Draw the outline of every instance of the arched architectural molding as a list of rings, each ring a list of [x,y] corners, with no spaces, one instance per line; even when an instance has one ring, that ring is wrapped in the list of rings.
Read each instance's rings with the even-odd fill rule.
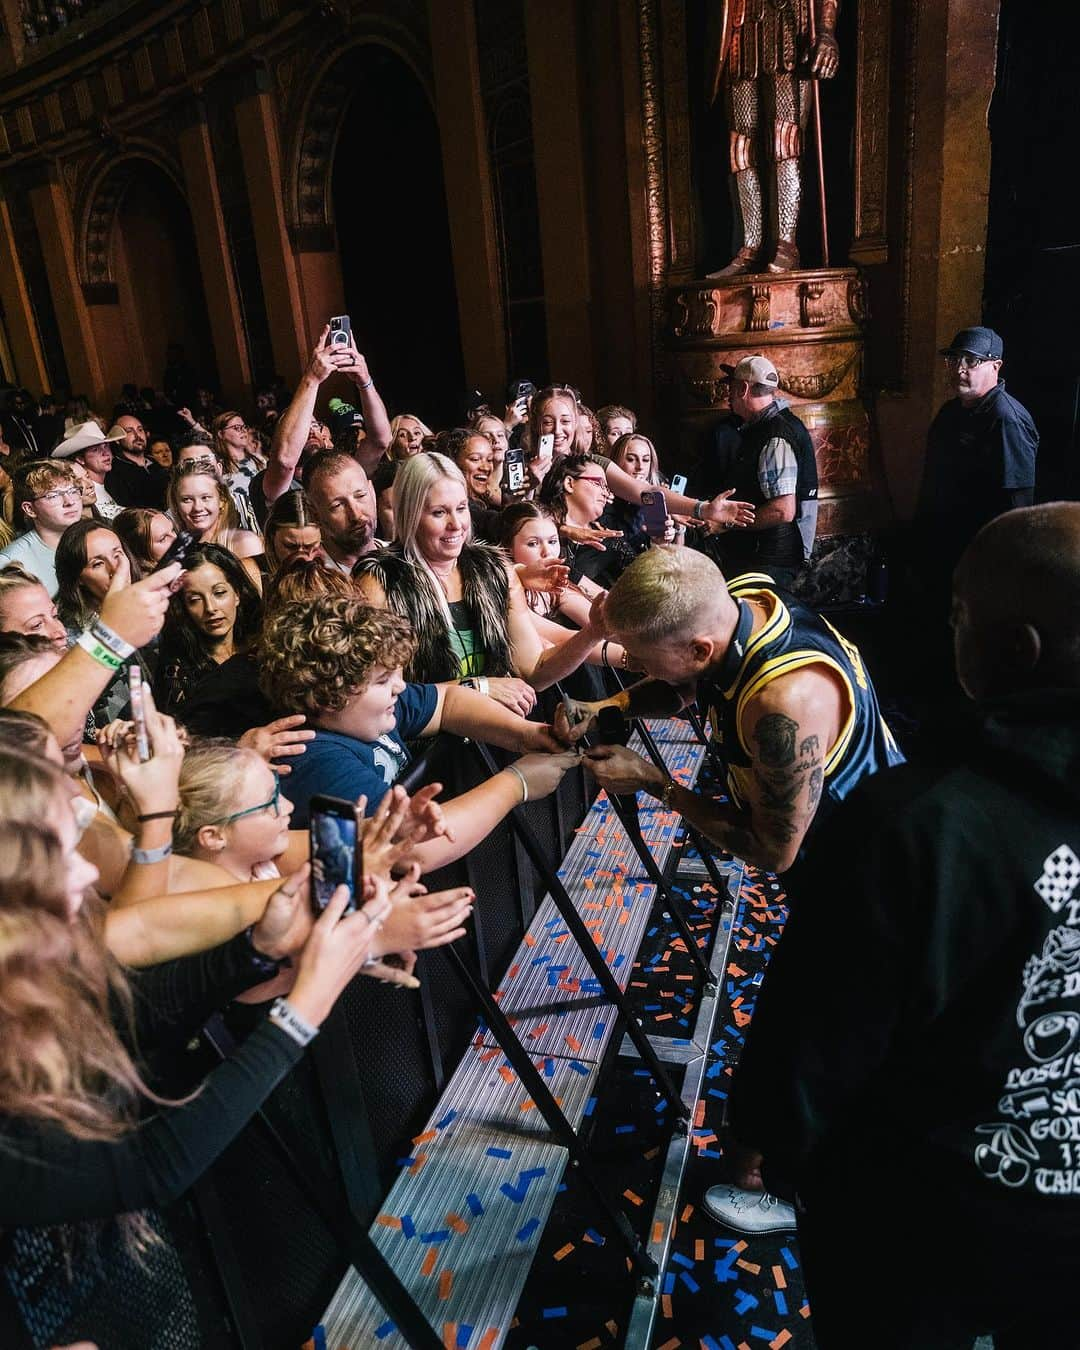
[[[166,176],[183,197],[185,193],[183,176],[178,165],[154,144],[127,141],[121,151],[104,152],[87,174],[76,211],[77,229],[76,264],[79,278],[87,303],[115,303],[117,295],[111,257],[112,239],[121,202],[133,179],[149,164]]]
[[[393,52],[416,76],[430,104],[435,107],[434,84],[430,50],[422,35],[387,15],[370,14],[357,21],[361,31],[354,31],[349,46],[329,48],[314,65],[308,91],[301,104],[287,158],[286,202],[287,220],[294,242],[300,250],[325,251],[334,247],[334,218],[331,188],[334,159],[348,101],[360,75],[364,57],[374,45]]]

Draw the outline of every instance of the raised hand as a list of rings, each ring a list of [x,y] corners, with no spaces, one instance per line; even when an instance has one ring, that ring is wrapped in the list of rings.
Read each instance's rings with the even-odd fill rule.
[[[290,765],[276,762],[282,757],[295,757],[305,753],[306,743],[314,739],[316,733],[312,730],[301,729],[306,719],[304,714],[295,714],[277,719],[264,726],[250,729],[239,738],[238,743],[240,747],[252,750],[271,765],[280,776],[288,775],[292,771]]]
[[[133,722],[114,722],[98,732],[98,744],[106,767],[120,782],[134,806],[136,816],[175,810],[179,797],[178,781],[186,748],[175,720],[157,710],[149,687],[144,685],[142,695],[147,735],[152,757],[141,763]]]
[[[181,563],[174,563],[134,584],[126,584],[118,570],[113,577],[101,607],[100,620],[116,634],[136,648],[142,648],[160,632],[167,612],[170,596],[183,573]]]
[[[745,528],[754,522],[756,508],[750,503],[732,500],[735,489],[730,489],[720,493],[710,501],[704,503],[701,509],[701,518],[707,521],[712,521],[732,526]]]

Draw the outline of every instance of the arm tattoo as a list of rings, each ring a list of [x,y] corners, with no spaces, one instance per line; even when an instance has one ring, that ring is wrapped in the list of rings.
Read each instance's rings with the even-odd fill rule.
[[[791,719],[781,714],[768,714],[760,719],[755,730],[754,737],[758,744],[762,764],[770,768],[777,768],[789,765],[795,760],[795,738],[799,725]]]
[[[758,838],[785,845],[800,837],[819,804],[824,784],[824,762],[818,735],[810,735],[798,740],[798,723],[780,714],[768,714],[755,727],[754,738],[760,750],[760,759],[753,769],[759,791],[759,801],[755,812]]]

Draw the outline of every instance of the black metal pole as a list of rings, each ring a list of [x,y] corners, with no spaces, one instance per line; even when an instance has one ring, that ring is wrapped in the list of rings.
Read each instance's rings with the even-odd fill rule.
[[[452,967],[472,994],[482,1012],[488,1027],[554,1136],[568,1151],[571,1163],[591,1191],[601,1210],[624,1245],[639,1275],[651,1278],[657,1274],[657,1265],[644,1249],[623,1212],[612,1203],[595,1176],[588,1154],[519,1038],[488,989],[469,967],[452,944],[443,949]]]
[[[652,1076],[658,1089],[679,1119],[688,1120],[689,1113],[641,1025],[634,1013],[573,901],[555,871],[548,863],[538,839],[519,807],[510,812],[510,825],[547,889],[553,901],[601,986],[607,1000],[614,1006],[643,1062]],[[482,744],[474,743],[476,749],[489,771],[493,773],[499,771],[490,750]]]

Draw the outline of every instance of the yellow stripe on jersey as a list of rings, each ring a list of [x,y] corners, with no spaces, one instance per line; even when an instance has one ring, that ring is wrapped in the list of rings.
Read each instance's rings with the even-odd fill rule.
[[[791,625],[791,614],[775,592],[760,587],[760,582],[769,580],[765,575],[752,573],[739,576],[729,584],[729,590],[735,598],[757,601],[766,611],[768,617],[761,629],[749,638],[742,660],[732,682],[724,692],[725,697],[729,698],[737,686],[747,662],[762,646],[779,638]]]
[[[748,757],[754,758],[743,733],[742,718],[746,703],[776,678],[813,665],[823,665],[836,672],[843,681],[848,696],[848,715],[836,740],[825,756],[824,773],[827,778],[834,771],[846,752],[854,733],[856,712],[856,695],[848,674],[836,660],[824,653],[808,649],[787,652],[764,662],[740,695],[736,705],[735,723],[740,744]]]

